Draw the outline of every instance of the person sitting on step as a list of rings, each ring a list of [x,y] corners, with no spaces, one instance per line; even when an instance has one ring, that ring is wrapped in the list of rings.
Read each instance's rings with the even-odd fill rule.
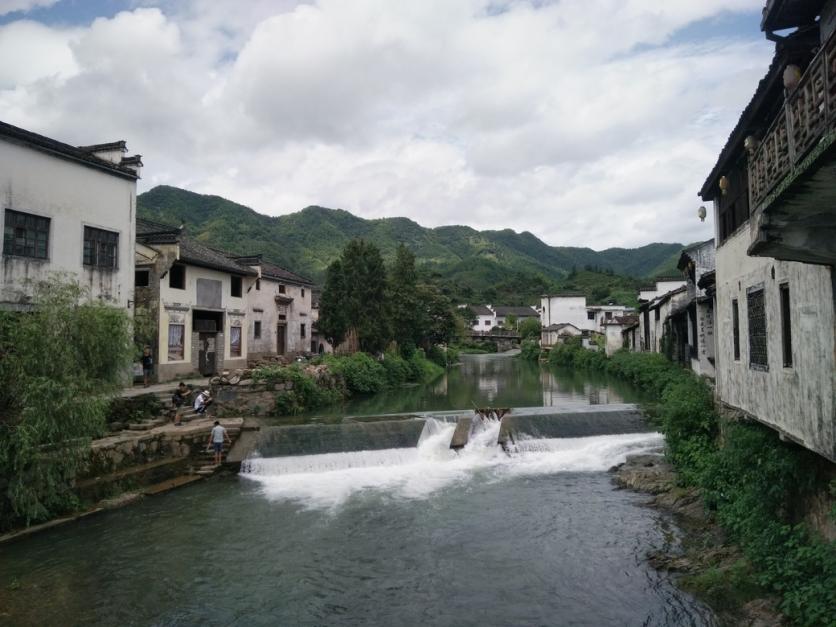
[[[194,409],[197,413],[201,415],[205,414],[207,408],[212,402],[211,394],[208,389],[201,392],[196,398],[194,404]]]

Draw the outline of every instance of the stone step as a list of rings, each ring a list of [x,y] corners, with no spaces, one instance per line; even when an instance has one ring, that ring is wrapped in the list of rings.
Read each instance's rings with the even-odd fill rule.
[[[165,492],[200,480],[202,476],[191,474],[176,477],[172,479],[160,482],[147,487],[142,490],[142,494],[149,496]]]
[[[126,426],[128,430],[136,431],[140,431],[149,430],[157,426],[153,421],[144,421],[137,423],[131,423]]]

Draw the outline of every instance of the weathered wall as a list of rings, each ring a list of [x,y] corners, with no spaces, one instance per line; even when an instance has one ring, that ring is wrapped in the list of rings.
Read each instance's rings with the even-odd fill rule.
[[[44,279],[48,273],[57,271],[72,273],[81,283],[89,288],[93,297],[102,298],[125,308],[133,297],[133,288],[136,182],[48,155],[37,150],[0,140],[0,221],[4,220],[5,208],[50,218],[48,261],[2,255],[2,274],[0,278],[0,302],[19,303],[22,281]],[[105,270],[83,266],[83,237],[84,225],[119,233],[117,270]]]
[[[313,319],[311,312],[311,290],[309,286],[303,286],[262,277],[259,291],[254,287],[248,292],[248,333],[251,357],[277,353],[278,324],[284,324],[286,336],[286,353],[301,353],[310,351]],[[261,339],[254,338],[254,324],[257,320],[262,322]],[[288,297],[293,299],[291,303],[284,305],[276,303],[276,296]],[[285,285],[285,294],[279,292],[279,285]],[[279,315],[285,315],[284,321],[279,319]],[[304,337],[302,337],[302,328],[304,324]]]
[[[554,324],[569,323],[583,330],[592,330],[596,328],[595,320],[589,320],[587,315],[586,298],[582,296],[552,296],[541,298],[541,326],[546,327]]]
[[[836,414],[834,408],[836,389],[834,350],[836,343],[832,270],[828,267],[747,256],[746,250],[750,240],[748,229],[743,228],[717,249],[717,295],[715,312],[717,349],[716,388],[719,401],[734,409],[738,409],[771,426],[803,445],[836,461]],[[763,284],[766,310],[768,371],[752,369],[749,364],[747,288]],[[791,308],[792,367],[783,367],[779,286],[783,283],[789,284]],[[740,360],[733,360],[732,299],[737,299],[739,307]]]
[[[221,285],[221,309],[224,315],[223,328],[216,338],[220,344],[218,352],[218,370],[246,367],[248,353],[248,343],[246,302],[247,290],[254,281],[254,277],[243,277],[242,282],[242,297],[232,297],[231,292],[231,275],[221,271],[190,265],[186,265],[186,286],[183,290],[169,287],[169,274],[162,278],[159,291],[161,304],[159,311],[159,343],[157,347],[159,379],[164,381],[195,372],[198,368],[197,357],[196,335],[193,330],[192,309],[207,309],[198,305],[197,292],[197,279],[220,281]],[[170,360],[168,353],[168,324],[185,324],[184,354],[182,360]],[[242,326],[242,346],[240,358],[230,358],[230,326]]]

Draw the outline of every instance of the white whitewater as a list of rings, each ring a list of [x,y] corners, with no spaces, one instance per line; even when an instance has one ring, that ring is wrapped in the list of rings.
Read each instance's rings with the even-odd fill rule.
[[[428,418],[416,447],[412,449],[393,449],[271,458],[251,458],[242,465],[241,476],[259,483],[267,498],[297,500],[311,507],[337,507],[354,494],[371,490],[385,493],[396,498],[426,498],[450,485],[471,480],[478,473],[483,480],[498,480],[511,476],[552,474],[562,472],[600,472],[624,461],[628,454],[646,452],[663,445],[663,435],[656,433],[614,435],[578,438],[520,439],[508,454],[497,444],[500,422],[496,420],[475,420],[468,444],[457,453],[448,447],[456,424]]]

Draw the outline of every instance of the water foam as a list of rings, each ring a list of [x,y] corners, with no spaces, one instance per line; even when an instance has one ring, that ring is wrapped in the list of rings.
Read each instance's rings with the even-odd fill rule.
[[[623,462],[628,454],[645,452],[663,445],[663,436],[657,433],[614,435],[577,438],[519,439],[508,453],[496,444],[501,423],[495,420],[475,420],[468,444],[458,453],[448,448],[456,424],[428,419],[417,446],[411,449],[393,449],[272,458],[252,458],[242,465],[242,476],[258,483],[265,496],[277,500],[297,500],[310,507],[336,507],[355,494],[366,491],[380,492],[398,498],[426,498],[437,491],[454,484],[471,480],[475,475],[488,473],[484,479],[500,480],[504,477],[551,474],[562,472],[587,472],[604,471],[616,464]]]

